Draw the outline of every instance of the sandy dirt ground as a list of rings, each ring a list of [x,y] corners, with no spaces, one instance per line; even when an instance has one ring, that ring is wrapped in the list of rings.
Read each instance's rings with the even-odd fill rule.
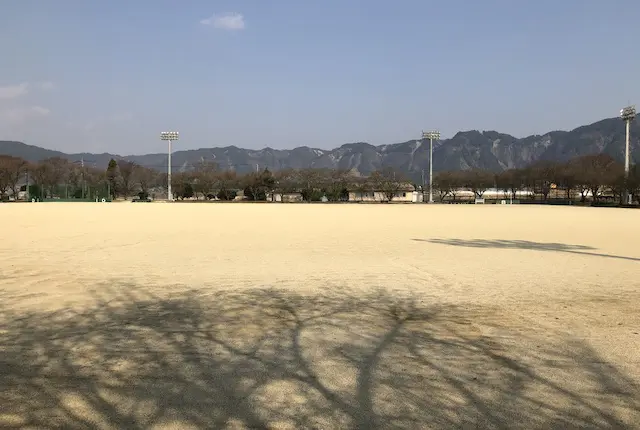
[[[640,428],[640,210],[484,205],[390,205],[41,203],[0,205],[0,428],[129,429],[349,429],[436,429],[507,428],[511,429]]]

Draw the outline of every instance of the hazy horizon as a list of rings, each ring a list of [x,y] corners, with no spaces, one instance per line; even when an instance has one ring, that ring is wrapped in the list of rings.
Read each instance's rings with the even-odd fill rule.
[[[305,145],[301,145],[293,147],[287,147],[275,148],[267,145],[259,148],[252,148],[235,145],[220,145],[189,147],[185,147],[181,144],[182,140],[174,141],[172,147],[172,153],[194,150],[215,148],[236,147],[242,149],[257,151],[269,148],[276,150],[290,150],[301,147],[307,146],[312,149],[329,150],[335,149],[344,145],[364,143],[373,145],[377,147],[380,146],[406,143],[406,142],[417,139],[412,139],[398,140],[388,143],[375,144],[364,141],[345,142],[332,146],[328,146],[323,148],[314,146]],[[68,154],[91,153],[96,155],[106,153],[125,157],[136,156],[141,156],[166,153],[166,143],[162,141],[159,150],[154,151],[133,153],[123,153],[104,151],[88,151],[84,150],[78,151],[65,151],[60,149],[14,139],[0,139],[0,141],[17,141],[30,146],[36,146],[44,149],[62,152]],[[569,132],[581,127],[593,124],[608,119],[617,119],[614,117],[609,117],[583,124],[567,129],[561,129],[549,130],[545,132],[536,133],[524,136],[518,136],[510,135],[518,139],[522,139],[528,137],[537,135],[541,136],[553,132]],[[491,129],[471,129],[467,130],[460,130],[454,133],[450,136],[442,136],[441,142],[452,138],[458,133],[462,133],[474,131],[484,132],[495,131],[500,133],[507,134],[499,130]],[[181,132],[180,138],[183,137]]]

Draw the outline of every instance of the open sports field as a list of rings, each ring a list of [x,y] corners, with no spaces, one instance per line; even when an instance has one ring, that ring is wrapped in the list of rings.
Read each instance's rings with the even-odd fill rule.
[[[437,429],[454,428],[566,429],[571,428],[640,428],[640,210],[501,205],[389,205],[38,203],[0,205],[0,428],[130,429],[355,428]]]

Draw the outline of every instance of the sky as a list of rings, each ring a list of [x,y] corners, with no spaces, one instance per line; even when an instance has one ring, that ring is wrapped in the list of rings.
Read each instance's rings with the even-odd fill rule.
[[[180,131],[180,140],[174,144],[174,150],[227,146],[286,149],[304,145],[331,149],[350,142],[368,142],[377,146],[418,138],[423,129],[437,129],[447,138],[462,130],[496,130],[520,137],[560,129],[565,130],[617,115],[621,107],[640,101],[640,58],[637,47],[640,1],[634,0],[394,0],[135,0],[88,1],[84,0],[3,0],[0,25],[0,140],[20,140],[29,144],[69,152],[107,152],[125,155],[166,151],[158,136],[161,131]]]

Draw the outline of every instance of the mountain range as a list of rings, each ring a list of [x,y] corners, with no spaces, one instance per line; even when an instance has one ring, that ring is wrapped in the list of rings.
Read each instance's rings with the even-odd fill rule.
[[[609,118],[568,131],[553,131],[543,134],[519,138],[495,131],[481,131],[475,130],[459,132],[449,139],[434,142],[434,171],[477,168],[498,171],[510,168],[521,168],[538,161],[546,160],[562,162],[577,156],[605,152],[621,162],[624,156],[625,124],[618,118]],[[226,168],[233,168],[240,172],[268,168],[273,171],[286,168],[336,168],[354,170],[365,176],[381,167],[391,167],[404,173],[416,182],[420,181],[423,169],[428,170],[429,150],[429,140],[419,141],[413,139],[405,142],[376,146],[364,142],[348,143],[334,149],[320,149],[303,146],[288,150],[264,149],[244,149],[233,146],[176,151],[172,155],[172,166],[175,171],[188,170],[201,160],[213,161]],[[105,168],[111,158],[128,160],[150,168],[165,170],[167,162],[167,153],[126,156],[111,154],[76,153],[70,154],[13,141],[0,141],[0,154],[12,155],[34,162],[53,157],[62,157],[74,162],[81,162],[99,168]],[[640,121],[635,120],[631,126],[631,161],[640,161]]]

